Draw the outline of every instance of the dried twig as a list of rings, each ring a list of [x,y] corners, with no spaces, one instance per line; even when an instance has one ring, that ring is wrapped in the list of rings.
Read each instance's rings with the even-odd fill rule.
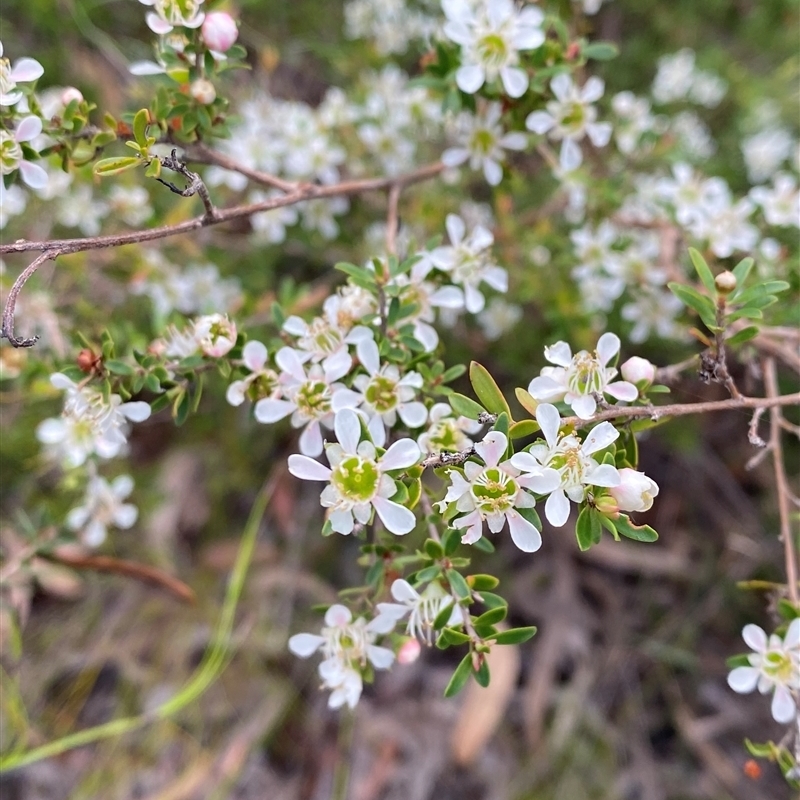
[[[6,299],[2,315],[2,328],[0,332],[0,338],[7,338],[14,347],[32,347],[38,340],[40,336],[36,335],[29,338],[18,338],[14,332],[14,318],[17,299],[22,289],[27,281],[45,261],[55,259],[60,253],[56,248],[40,254],[16,279]]]
[[[163,157],[159,160],[163,166],[185,177],[189,183],[183,190],[173,183],[158,177],[157,181],[166,186],[173,192],[183,197],[190,197],[196,194],[201,198],[205,209],[207,219],[212,220],[216,219],[217,212],[212,202],[207,188],[199,175],[189,170],[184,163],[177,156],[177,150],[173,149],[170,157]]]

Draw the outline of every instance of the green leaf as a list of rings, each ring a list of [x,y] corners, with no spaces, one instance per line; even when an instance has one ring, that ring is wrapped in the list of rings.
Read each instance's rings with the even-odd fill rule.
[[[441,569],[438,565],[434,565],[422,569],[417,572],[415,576],[416,583],[426,583],[438,577],[441,573]]]
[[[474,360],[470,365],[469,376],[474,390],[479,400],[490,413],[497,414],[506,413],[510,422],[513,420],[509,406],[496,383],[486,368]]]
[[[481,603],[489,609],[495,608],[508,605],[506,600],[501,596],[488,592],[481,592]]]
[[[510,426],[509,433],[510,438],[513,439],[523,438],[532,435],[540,430],[539,424],[533,420],[527,419],[516,422]]]
[[[483,537],[473,544],[472,547],[483,552],[491,554],[495,552],[495,548],[491,541],[487,537]]]
[[[440,379],[440,383],[445,384],[450,382],[462,376],[466,371],[466,366],[462,364],[458,364],[447,369],[442,375]]]
[[[122,361],[114,359],[111,359],[103,362],[104,367],[110,372],[118,375],[129,376],[134,374],[134,368],[128,364]]]
[[[134,118],[132,128],[135,140],[140,146],[145,147],[147,144],[147,130],[149,123],[149,114],[147,109],[141,109],[136,114]]]
[[[447,579],[452,589],[459,598],[466,600],[471,598],[471,589],[462,575],[457,571],[453,569],[448,569],[445,573]]]
[[[456,551],[461,540],[461,531],[454,528],[448,528],[443,535],[442,540],[444,551],[447,556],[451,556]]]
[[[472,671],[472,658],[471,653],[468,653],[459,664],[451,678],[444,692],[444,697],[451,697],[456,695],[464,686],[467,682]]]
[[[417,505],[421,496],[422,486],[421,480],[417,478],[412,480],[408,486],[408,499],[406,505],[406,507],[413,510]]]
[[[492,428],[494,430],[502,433],[508,441],[509,437],[509,416],[504,412],[499,414]]]
[[[730,299],[730,302],[739,305],[747,306],[753,300],[780,293],[790,288],[790,284],[785,281],[775,280],[777,281],[767,281],[760,283],[741,291],[737,291]]]
[[[457,414],[476,421],[481,413],[485,413],[486,409],[465,395],[454,392],[447,397],[447,399],[453,410]]]
[[[490,674],[488,662],[484,657],[477,672],[474,672],[475,679],[480,686],[484,688],[488,687],[490,682]]]
[[[442,638],[449,644],[458,646],[464,644],[470,640],[469,636],[461,631],[451,628],[446,627],[442,629]],[[445,609],[446,612],[452,613],[453,607],[452,605]]]
[[[518,644],[530,640],[537,632],[536,626],[515,628],[509,630],[500,632],[493,638],[497,644],[504,645]]]
[[[727,321],[732,322],[740,318],[751,319],[763,319],[763,313],[760,309],[752,307],[746,307],[738,310],[728,315],[727,316]]]
[[[694,248],[689,248],[689,254],[692,262],[702,282],[706,289],[710,294],[715,295],[716,291],[715,283],[713,275],[704,258],[699,251]]]
[[[497,577],[487,574],[474,574],[467,576],[466,580],[469,586],[476,592],[489,591],[497,587],[500,581]]]
[[[748,326],[725,340],[726,345],[734,346],[741,344],[755,337],[759,332],[759,328],[755,326]]]
[[[517,508],[518,513],[526,520],[534,526],[537,530],[542,531],[542,525],[541,520],[535,508]]]
[[[733,273],[737,281],[737,287],[742,287],[746,280],[754,264],[754,259],[751,257],[746,257],[733,269]]]
[[[176,425],[179,426],[183,425],[187,419],[190,411],[190,399],[188,395],[185,391],[181,391],[176,397],[173,403],[173,417]]]
[[[584,57],[588,59],[592,59],[602,61],[612,60],[618,56],[619,50],[616,45],[610,42],[593,42],[584,46],[581,51]]]
[[[432,539],[427,539],[423,546],[424,551],[431,559],[436,560],[440,559],[444,557],[444,549],[442,544]]]
[[[580,513],[576,525],[576,536],[580,550],[585,551],[600,540],[602,533],[602,526],[598,516],[598,512],[586,505]]]
[[[800,609],[790,601],[784,598],[778,601],[777,610],[782,619],[790,621],[800,616]]]
[[[483,626],[489,626],[494,625],[504,620],[507,614],[508,609],[507,606],[498,606],[487,611],[474,620],[474,624],[476,627]]]
[[[161,174],[161,170],[162,166],[161,161],[157,158],[153,158],[150,162],[145,171],[145,177],[150,178],[159,178]]]
[[[711,299],[702,295],[694,288],[674,282],[669,282],[668,287],[679,300],[685,305],[695,310],[700,316],[705,325],[710,328],[716,327],[716,312],[714,303]]]
[[[114,157],[102,159],[96,163],[93,168],[94,173],[99,176],[109,176],[119,174],[139,166],[142,162],[140,158],[136,157]]]
[[[454,608],[452,603],[444,607],[443,607],[436,617],[433,622],[433,630],[440,630],[446,626],[453,612]],[[463,642],[449,642],[452,644],[459,644]]]
[[[627,515],[621,514],[615,522],[615,526],[620,534],[631,539],[642,542],[655,542],[658,538],[658,533],[651,527],[646,525],[642,526],[634,525]]]
[[[515,388],[515,396],[522,407],[533,417],[535,417],[537,406],[538,408],[538,403],[530,394],[527,390],[520,388]]]

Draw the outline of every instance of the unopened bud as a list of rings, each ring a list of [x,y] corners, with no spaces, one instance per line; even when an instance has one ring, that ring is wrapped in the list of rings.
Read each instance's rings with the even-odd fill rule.
[[[620,510],[624,511],[643,512],[648,510],[652,507],[654,498],[659,492],[659,487],[655,482],[644,474],[630,468],[623,468],[618,471],[622,482],[617,487],[612,487],[608,490],[615,500]]]
[[[85,348],[79,352],[76,361],[77,365],[82,372],[87,373],[93,372],[98,364],[99,358],[91,349]]]
[[[400,664],[410,664],[417,660],[421,651],[421,646],[418,640],[414,638],[404,642],[399,649],[397,655],[397,662]]]
[[[66,87],[63,91],[61,97],[61,102],[65,107],[74,100],[77,100],[80,104],[84,99],[82,94],[76,87]]]
[[[724,295],[728,295],[736,289],[737,285],[737,281],[735,275],[729,271],[723,271],[715,277],[715,287],[719,294]]]
[[[206,16],[201,29],[203,41],[208,48],[219,53],[225,53],[236,41],[238,37],[238,29],[235,21],[227,12],[210,12]]]
[[[623,379],[638,386],[643,384],[648,386],[654,382],[656,371],[656,367],[646,359],[636,356],[630,358],[621,365],[620,369]]]
[[[617,519],[619,515],[619,505],[613,496],[609,495],[604,495],[599,497],[595,496],[595,507],[598,512],[611,519]]]
[[[214,102],[216,95],[216,91],[213,83],[206,79],[201,78],[194,81],[190,88],[191,95],[197,102],[203,105],[209,105]]]

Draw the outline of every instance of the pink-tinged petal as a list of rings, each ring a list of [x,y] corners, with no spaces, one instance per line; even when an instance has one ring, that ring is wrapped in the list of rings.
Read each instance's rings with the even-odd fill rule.
[[[387,530],[397,535],[403,535],[408,533],[413,530],[416,524],[416,518],[413,512],[406,508],[396,503],[376,495],[376,497],[371,501],[377,513]]]
[[[748,624],[743,628],[742,635],[745,642],[754,652],[762,653],[768,648],[768,639],[764,630],[760,627],[754,624]]]
[[[489,185],[494,186],[498,185],[502,181],[503,170],[499,163],[486,157],[483,162],[483,171],[484,177]],[[482,309],[483,305],[481,307],[478,311]],[[472,288],[468,286],[467,289]],[[468,304],[468,310],[470,310]]]
[[[491,431],[485,435],[483,440],[475,445],[475,450],[489,467],[495,467],[504,456],[508,445],[508,439],[501,431]]]
[[[28,82],[36,80],[43,75],[44,70],[41,64],[33,58],[23,57],[16,61],[11,71],[10,76],[11,80],[16,83],[21,82]]]
[[[450,242],[455,246],[458,246],[464,238],[466,230],[464,221],[458,215],[452,214],[448,214],[446,218],[446,228]]]
[[[46,188],[48,184],[49,178],[48,173],[41,167],[37,164],[27,161],[21,161],[19,164],[19,170],[22,178],[25,184],[32,189],[39,190]]]
[[[122,403],[118,409],[125,418],[133,422],[141,422],[149,418],[151,414],[151,408],[147,402],[140,401]]]
[[[276,364],[282,371],[299,381],[304,381],[306,377],[304,368],[300,356],[293,348],[287,347],[283,347],[278,352],[275,357]]]
[[[626,381],[618,381],[607,385],[604,391],[619,400],[626,402],[631,402],[637,399],[638,395],[638,390],[636,386]]]
[[[783,685],[776,686],[771,706],[772,717],[779,723],[787,724],[795,719],[796,711],[796,705],[791,693],[787,687]]]
[[[584,476],[583,483],[589,485],[613,488],[620,485],[621,479],[619,472],[615,467],[609,464],[602,464],[595,468],[588,471]]]
[[[21,120],[15,131],[14,138],[16,142],[28,142],[37,137],[42,132],[42,122],[40,118],[36,116],[28,116]]]
[[[541,548],[542,541],[540,533],[535,526],[515,511],[513,510],[508,512],[506,516],[508,521],[509,531],[513,542],[521,551],[530,553],[536,551]]]
[[[585,103],[594,103],[602,97],[604,92],[604,83],[602,79],[596,76],[592,76],[587,81],[580,92],[581,100]]]
[[[596,401],[592,395],[581,395],[571,402],[571,406],[575,415],[584,420],[591,419],[596,409]]]
[[[159,35],[165,35],[173,30],[173,26],[154,13],[151,12],[146,15],[146,23],[150,30]]]
[[[331,627],[341,627],[349,624],[352,620],[352,614],[349,608],[341,604],[333,604],[326,612],[324,619],[326,626]]]
[[[586,455],[590,455],[603,449],[616,440],[619,436],[619,432],[609,421],[604,421],[592,429],[583,444],[581,449]]]
[[[552,345],[544,347],[544,355],[547,361],[561,367],[567,367],[571,364],[572,358],[572,354],[571,349],[568,343],[564,341],[558,341]]]
[[[527,390],[530,395],[535,399],[541,402],[546,401],[558,401],[562,399],[566,393],[566,387],[548,376],[540,376],[533,379],[530,383]]]
[[[367,645],[367,658],[376,669],[389,669],[393,663],[395,658],[393,651],[387,648],[374,645]]]
[[[541,135],[546,133],[553,128],[555,121],[553,117],[548,112],[539,110],[529,114],[525,121],[525,125],[528,130]]]
[[[319,456],[323,450],[323,440],[320,428],[320,424],[317,420],[313,420],[306,426],[299,439],[299,448],[302,454],[313,457]]]
[[[549,523],[555,527],[561,527],[566,523],[569,516],[570,508],[570,503],[563,491],[559,489],[550,494],[545,505],[545,515]]]
[[[421,452],[418,445],[413,440],[406,438],[397,441],[391,445],[383,456],[380,461],[381,471],[387,471],[401,469],[405,469],[417,464],[421,457]]]
[[[756,668],[743,666],[733,669],[729,674],[727,680],[729,687],[738,693],[748,693],[753,691],[756,687],[759,676],[759,672]]]
[[[331,474],[331,469],[315,460],[303,455],[291,454],[288,459],[288,468],[290,473],[296,477],[306,480],[323,481],[329,481]]]
[[[457,529],[467,529],[461,538],[462,544],[473,544],[482,538],[483,521],[479,512],[475,510],[465,516],[458,519],[452,523],[453,527]]]
[[[276,422],[286,417],[294,411],[296,407],[295,404],[288,401],[270,398],[263,398],[256,403],[254,413],[256,420],[262,423],[267,424]]]
[[[528,88],[529,82],[528,75],[521,69],[513,67],[505,67],[500,69],[500,75],[504,89],[510,98],[518,98],[522,96]]]
[[[362,432],[361,425],[358,414],[352,409],[345,408],[335,414],[334,429],[338,441],[342,447],[343,451],[348,454],[355,454],[362,437]]]
[[[425,424],[427,417],[427,409],[423,403],[415,401],[416,402],[407,403],[398,408],[398,413],[403,423],[409,428],[418,428]]]
[[[301,633],[293,636],[289,639],[288,646],[290,651],[299,657],[306,658],[310,656],[326,642],[322,636],[305,633]]]
[[[268,354],[266,346],[262,343],[254,340],[246,343],[243,349],[242,355],[244,364],[253,372],[257,372],[263,368],[267,360]]]
[[[420,596],[418,592],[405,579],[396,579],[392,584],[391,589],[391,593],[394,599],[401,603],[413,603],[419,600]]]
[[[536,418],[545,437],[547,444],[551,447],[555,446],[558,440],[558,436],[561,420],[558,410],[552,404],[542,403],[537,407],[536,414]]]
[[[610,332],[606,332],[598,340],[596,348],[596,352],[599,360],[602,366],[606,366],[613,357],[619,353],[621,344],[619,337],[615,334]]]
[[[456,71],[456,83],[461,90],[468,94],[473,94],[478,91],[485,81],[485,72],[483,67],[479,65],[463,65]]]

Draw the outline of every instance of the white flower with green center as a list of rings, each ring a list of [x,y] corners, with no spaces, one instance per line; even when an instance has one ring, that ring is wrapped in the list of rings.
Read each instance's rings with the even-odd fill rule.
[[[395,481],[386,473],[409,468],[419,462],[421,455],[418,445],[410,439],[397,440],[380,456],[371,441],[362,439],[361,422],[357,411],[347,408],[336,413],[334,424],[338,444],[327,445],[326,454],[330,468],[304,455],[290,455],[288,462],[290,473],[302,479],[329,482],[321,494],[321,505],[329,509],[328,518],[333,530],[344,535],[352,532],[356,523],[367,524],[375,511],[388,531],[400,535],[410,532],[417,522],[412,511],[389,499],[398,492]]]
[[[133,479],[127,475],[118,476],[110,483],[100,476],[95,475],[90,480],[87,486],[83,505],[70,510],[65,520],[67,527],[74,531],[80,531],[81,541],[89,547],[97,547],[106,539],[108,526],[124,529],[131,528],[137,520],[138,510],[134,505],[121,502],[132,493],[134,485]]]
[[[536,410],[536,418],[546,439],[533,444],[527,452],[516,453],[510,460],[515,468],[526,474],[538,474],[544,467],[556,472],[559,478],[555,486],[543,493],[549,493],[545,508],[546,519],[555,527],[562,527],[568,519],[571,501],[580,504],[585,498],[589,486],[610,487],[620,486],[621,480],[619,472],[613,465],[599,463],[592,458],[593,454],[607,447],[618,438],[619,432],[606,420],[593,428],[583,442],[574,434],[560,436],[561,417],[554,405],[542,403]]]
[[[505,158],[505,150],[524,150],[527,145],[527,136],[521,132],[505,132],[500,124],[502,110],[499,103],[489,103],[481,114],[461,113],[455,120],[455,135],[457,146],[445,150],[442,155],[442,162],[448,167],[456,167],[468,161],[472,170],[481,169],[487,182],[494,187],[502,180],[503,170],[501,165]]]
[[[442,5],[447,21],[442,29],[446,37],[462,46],[462,66],[456,71],[456,83],[461,90],[472,95],[487,82],[496,81],[499,77],[506,93],[513,98],[521,97],[528,88],[529,80],[526,71],[519,67],[519,51],[535,49],[544,44],[545,36],[541,26],[545,16],[540,9],[529,6],[519,10],[511,0],[489,0],[485,3],[477,4],[468,0],[443,0]]]
[[[359,354],[362,365],[369,375],[358,375],[352,383],[358,391],[346,390],[339,392],[333,402],[334,411],[338,412],[340,408],[361,406],[367,417],[368,428],[374,444],[382,448],[386,440],[386,427],[391,428],[396,424],[398,416],[408,428],[420,428],[427,419],[427,409],[423,403],[414,399],[423,384],[422,376],[416,372],[409,372],[402,376],[397,365],[381,365],[378,348],[373,339],[362,341]]]
[[[296,349],[300,354],[303,361],[310,360],[315,363],[322,362],[324,368],[337,370],[343,367],[346,373],[353,364],[348,348],[353,343],[361,361],[363,343],[374,338],[372,331],[365,326],[356,326],[347,331],[340,328],[338,324],[327,317],[317,317],[309,323],[296,316],[291,316],[284,321],[283,330],[292,335],[298,337]]]
[[[29,161],[25,160],[21,144],[29,142],[39,136],[42,130],[42,122],[37,116],[28,116],[20,120],[13,134],[5,130],[0,130],[0,174],[7,175],[19,170],[23,181],[30,187],[34,189],[42,189],[47,186],[48,180],[47,172],[40,166]]]
[[[15,105],[23,96],[23,92],[17,88],[17,84],[31,82],[37,80],[44,72],[42,65],[34,59],[26,57],[18,59],[12,67],[10,60],[2,56],[4,52],[2,42],[0,42],[0,107],[7,107]]]
[[[772,716],[779,723],[789,723],[795,719],[797,712],[796,700],[800,685],[800,619],[795,618],[790,625],[784,638],[774,634],[768,637],[763,629],[753,624],[746,625],[743,630],[744,641],[754,652],[748,656],[749,666],[736,667],[728,675],[728,685],[738,693],[749,693],[756,689],[763,694],[774,691],[771,707]]]
[[[580,419],[590,419],[595,412],[597,405],[597,396],[608,394],[619,400],[631,402],[638,398],[637,387],[626,381],[613,381],[618,369],[606,365],[618,354],[620,347],[619,337],[612,333],[606,333],[601,336],[593,353],[582,350],[573,356],[568,343],[560,341],[545,349],[545,359],[559,366],[542,368],[540,375],[529,383],[528,391],[537,401],[550,403],[564,401]]]
[[[546,110],[533,111],[526,119],[526,128],[537,134],[549,134],[550,138],[562,141],[561,163],[580,164],[582,156],[577,142],[587,136],[596,147],[603,147],[609,142],[612,131],[612,123],[596,121],[598,111],[593,104],[604,94],[604,82],[596,76],[591,76],[583,87],[578,87],[568,74],[559,74],[551,80],[551,88],[555,99],[547,103]]]
[[[512,539],[518,548],[526,552],[534,552],[540,548],[542,542],[539,530],[526,516],[525,510],[535,507],[535,499],[531,493],[547,494],[558,487],[561,476],[554,470],[538,465],[524,475],[508,460],[500,462],[507,449],[508,439],[501,431],[491,431],[474,447],[477,454],[484,462],[483,466],[470,460],[464,464],[464,473],[454,469],[447,471],[451,484],[444,499],[439,505],[442,511],[454,501],[459,512],[467,512],[452,523],[456,529],[466,529],[460,541],[470,545],[482,537],[484,520],[493,534],[499,532],[507,521]]]
[[[246,395],[256,400],[272,397],[277,397],[280,393],[280,385],[277,373],[267,367],[268,352],[266,347],[263,343],[256,341],[248,341],[244,347],[242,353],[242,364],[251,372],[245,378],[233,382],[228,388],[225,399],[233,406],[239,406],[244,402]]]
[[[403,579],[397,579],[392,583],[391,594],[397,603],[379,603],[377,607],[379,616],[387,619],[387,626],[390,620],[392,628],[401,619],[409,615],[406,633],[431,645],[434,636],[433,623],[444,609],[454,606],[446,624],[450,626],[461,624],[463,620],[463,614],[459,605],[453,605],[453,598],[436,582],[429,583],[421,593]]]
[[[478,433],[483,427],[481,423],[462,416],[456,418],[450,405],[446,403],[437,403],[432,406],[429,413],[429,429],[418,437],[418,444],[424,453],[458,452],[470,449],[475,442],[468,436]]]
[[[390,649],[373,644],[378,635],[389,631],[393,626],[387,618],[379,616],[368,622],[363,616],[354,620],[349,609],[341,604],[334,604],[325,613],[325,624],[320,634],[300,633],[291,637],[288,643],[289,651],[302,658],[307,658],[321,649],[323,658],[318,670],[324,687],[333,690],[327,705],[334,709],[346,704],[351,708],[355,707],[363,689],[362,672],[369,662],[375,669],[388,669],[394,661],[394,654]]]
[[[204,0],[139,0],[142,4],[153,7],[154,11],[147,13],[146,20],[148,27],[155,33],[159,35],[165,35],[171,32],[174,27],[199,28],[205,19],[205,13],[200,10]]]
[[[450,213],[446,219],[446,226],[451,244],[447,246],[439,246],[429,253],[429,258],[435,267],[447,273],[455,284],[463,286],[466,310],[472,313],[479,313],[485,307],[485,297],[477,287],[484,282],[496,290],[505,293],[508,289],[508,275],[505,269],[496,265],[493,261],[490,249],[494,241],[492,233],[481,225],[476,225],[467,237],[465,224],[461,217]]]

